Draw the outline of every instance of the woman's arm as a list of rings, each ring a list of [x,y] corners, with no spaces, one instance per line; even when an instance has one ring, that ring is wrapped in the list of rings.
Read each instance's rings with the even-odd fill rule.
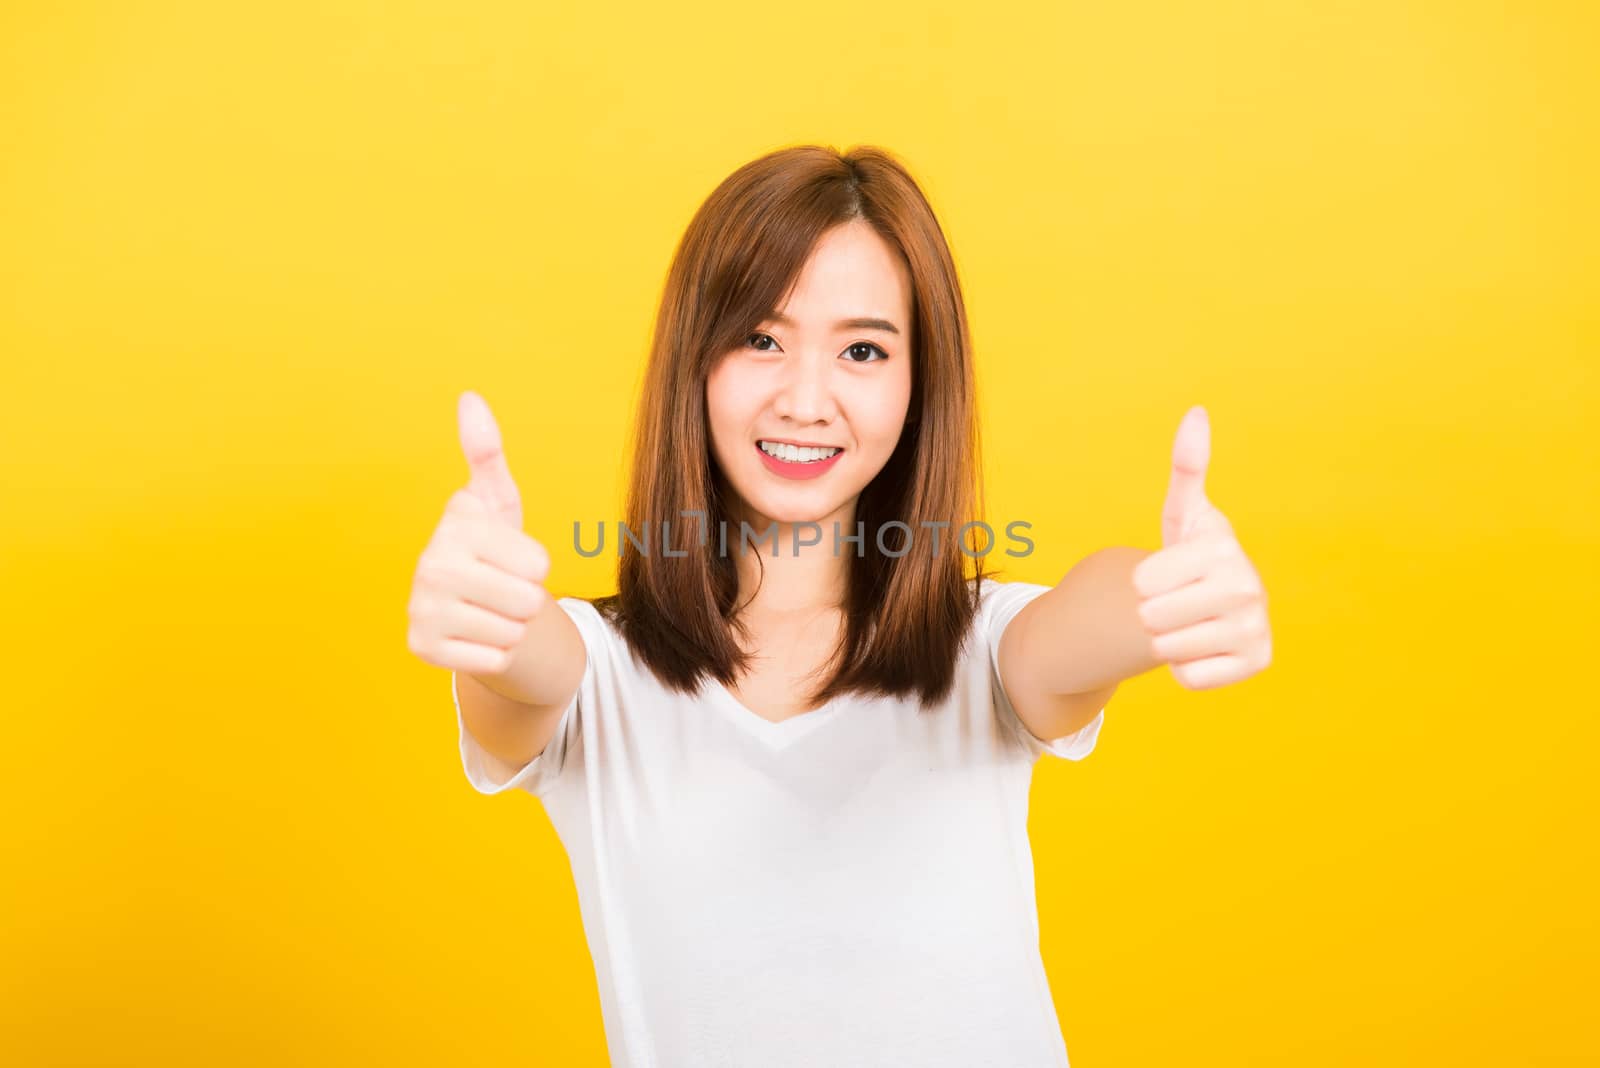
[[[1179,683],[1189,689],[1207,689],[1240,681],[1264,670],[1272,660],[1272,637],[1263,582],[1225,516],[1208,499],[1203,488],[1210,457],[1210,423],[1204,408],[1197,405],[1184,415],[1175,439],[1168,491],[1162,512],[1163,549],[1154,552],[1121,546],[1099,550],[1076,565],[1057,586],[1030,601],[1006,626],[998,653],[1002,683],[1020,719],[1038,737],[1051,742],[1089,723],[1121,682],[1161,664],[1170,664]]]
[[[587,652],[576,624],[560,606],[551,602],[530,622],[525,637],[514,650],[510,668],[499,676],[479,676],[457,671],[456,677],[459,705],[465,726],[485,750],[513,767],[521,767],[543,753],[556,731],[561,717],[580,686],[587,664]]]
[[[1093,719],[1123,681],[1163,664],[1152,648],[1152,636],[1138,616],[1139,595],[1132,577],[1134,568],[1152,552],[1132,547],[1115,546],[1099,550],[1077,563],[1055,587],[1027,603],[1004,629],[998,653],[1002,685],[1021,721],[1037,737],[1048,742],[1072,734]]]

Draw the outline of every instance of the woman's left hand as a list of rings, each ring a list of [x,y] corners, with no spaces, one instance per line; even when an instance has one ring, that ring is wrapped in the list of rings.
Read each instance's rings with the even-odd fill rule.
[[[1262,580],[1233,533],[1230,522],[1205,498],[1204,479],[1210,452],[1210,428],[1204,407],[1191,408],[1180,424],[1174,446],[1171,479],[1162,517],[1163,548],[1141,561],[1131,575],[1139,597],[1138,616],[1151,637],[1154,658],[1170,666],[1179,683],[1189,690],[1207,689],[1240,681],[1264,670],[1271,663],[1271,632]]]

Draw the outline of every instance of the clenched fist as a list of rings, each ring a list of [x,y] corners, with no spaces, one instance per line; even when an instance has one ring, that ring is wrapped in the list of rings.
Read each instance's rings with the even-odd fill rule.
[[[408,647],[426,663],[485,679],[508,674],[531,620],[553,602],[543,585],[549,571],[550,555],[540,543],[523,532],[521,500],[504,455],[499,430],[486,401],[470,390],[461,395],[458,406],[459,439],[470,471],[469,484],[453,494],[417,565],[408,606]]]

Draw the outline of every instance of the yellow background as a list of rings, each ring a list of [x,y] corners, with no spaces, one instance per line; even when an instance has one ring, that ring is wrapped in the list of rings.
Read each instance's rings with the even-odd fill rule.
[[[743,161],[789,143],[884,144],[911,165],[947,229],[966,288],[980,356],[992,521],[1030,520],[1038,549],[1005,577],[1049,582],[1107,543],[1158,547],[1172,437],[1187,406],[1205,404],[1214,430],[1209,496],[1232,520],[1268,587],[1277,659],[1266,673],[1220,691],[1188,692],[1164,668],[1124,684],[1090,759],[1038,765],[1032,812],[1043,948],[1073,1066],[1540,1064],[1600,1059],[1591,1019],[1597,988],[1594,618],[1597,591],[1596,18],[1590,5],[1483,3],[867,4],[640,6],[559,12],[530,3],[8,4],[0,14],[0,455],[6,675],[0,923],[0,1061],[13,1064],[603,1063],[602,1020],[566,857],[534,797],[476,795],[461,774],[448,675],[407,652],[405,609],[413,566],[450,493],[467,479],[453,420],[460,390],[478,389],[498,413],[535,537],[556,548],[551,586],[564,595],[609,592],[614,558],[579,559],[566,531],[620,508],[624,436],[670,251],[703,196]]]

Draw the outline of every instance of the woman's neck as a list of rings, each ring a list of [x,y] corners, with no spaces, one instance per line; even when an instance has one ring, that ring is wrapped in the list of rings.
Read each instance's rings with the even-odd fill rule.
[[[739,607],[746,622],[797,625],[844,604],[850,557],[856,550],[856,543],[843,543],[842,537],[854,534],[855,500],[850,500],[832,515],[814,522],[821,528],[821,540],[815,545],[802,544],[796,553],[796,531],[801,542],[816,538],[817,530],[802,523],[786,523],[744,514],[753,534],[740,555],[737,517],[730,522],[728,550],[734,559],[739,577]],[[777,531],[776,556],[768,533],[769,526]],[[842,541],[837,553],[834,549],[834,523]],[[756,535],[766,535],[759,543]]]

